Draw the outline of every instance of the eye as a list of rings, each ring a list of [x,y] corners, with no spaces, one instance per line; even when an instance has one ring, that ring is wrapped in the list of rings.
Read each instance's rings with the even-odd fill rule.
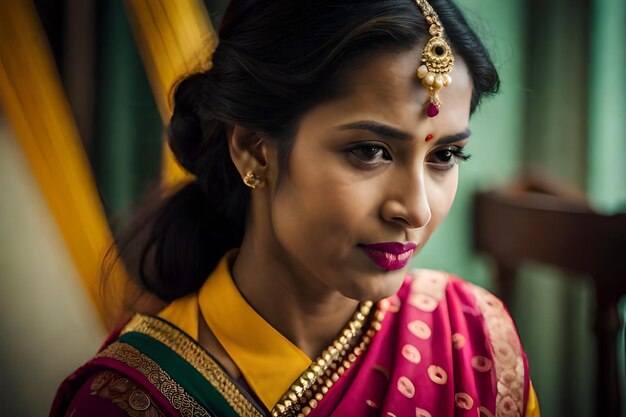
[[[360,144],[354,147],[349,150],[350,155],[357,159],[361,163],[368,165],[368,166],[391,162],[392,158],[387,149],[381,145],[364,143],[366,144]]]
[[[443,170],[447,170],[453,168],[459,161],[466,161],[470,159],[471,155],[465,153],[462,147],[456,146],[449,146],[432,151],[427,160],[427,163],[436,169]]]

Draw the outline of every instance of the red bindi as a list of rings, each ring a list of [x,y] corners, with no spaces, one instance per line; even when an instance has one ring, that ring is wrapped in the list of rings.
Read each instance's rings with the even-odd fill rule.
[[[427,142],[431,141],[434,137],[432,134],[428,134],[425,139],[426,143]]]

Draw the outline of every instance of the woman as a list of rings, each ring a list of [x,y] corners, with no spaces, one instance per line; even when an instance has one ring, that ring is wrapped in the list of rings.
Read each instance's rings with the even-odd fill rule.
[[[140,221],[140,232],[119,243],[122,253],[129,247],[141,248],[141,257],[125,261],[146,290],[170,304],[156,315],[136,315],[110,337],[99,354],[66,380],[55,401],[51,415],[280,416],[521,416],[539,415],[525,357],[510,317],[496,297],[460,279],[438,271],[408,271],[409,260],[419,251],[448,212],[457,190],[458,162],[468,158],[463,150],[469,139],[468,121],[483,95],[496,92],[499,79],[486,50],[450,0],[402,0],[380,0],[297,2],[279,0],[270,2],[233,1],[224,17],[211,70],[189,76],[176,87],[170,144],[179,162],[197,178],[167,198],[156,212]]]

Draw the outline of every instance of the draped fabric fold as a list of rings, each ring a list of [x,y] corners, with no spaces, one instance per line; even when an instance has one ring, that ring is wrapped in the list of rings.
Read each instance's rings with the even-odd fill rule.
[[[0,102],[3,112],[13,128],[20,145],[58,227],[81,278],[103,321],[109,313],[116,315],[117,311],[105,312],[99,285],[100,269],[102,259],[112,240],[110,232],[85,151],[79,136],[55,66],[34,6],[31,1],[8,2],[3,0],[0,4]],[[113,286],[123,281],[125,273],[120,267],[113,279]]]

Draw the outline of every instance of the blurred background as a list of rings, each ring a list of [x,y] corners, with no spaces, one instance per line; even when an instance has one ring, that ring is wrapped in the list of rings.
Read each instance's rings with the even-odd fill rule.
[[[167,87],[180,75],[203,67],[216,41],[212,27],[217,27],[227,1],[157,0],[102,1],[94,0],[0,0],[0,335],[0,401],[3,415],[46,416],[59,381],[96,352],[106,333],[105,312],[98,303],[98,260],[120,221],[131,213],[130,204],[152,184],[180,175],[163,150],[163,125],[169,114]],[[491,51],[502,78],[501,94],[485,102],[472,120],[471,161],[462,166],[459,193],[450,216],[414,262],[414,266],[444,269],[503,295],[517,325],[531,365],[531,373],[544,416],[594,416],[598,351],[593,330],[597,315],[598,277],[532,261],[515,264],[517,279],[504,286],[497,278],[496,260],[476,243],[476,193],[495,188],[528,187],[530,178],[588,208],[609,224],[605,241],[625,242],[626,174],[626,3],[622,0],[456,0]],[[622,398],[622,416],[626,416],[624,317],[626,310],[621,291],[626,280],[623,267],[610,276],[609,303],[617,303],[617,315],[609,317],[609,328],[618,329],[613,349]],[[565,254],[597,251],[584,236],[562,247]],[[626,264],[626,244],[613,255],[611,260]]]

